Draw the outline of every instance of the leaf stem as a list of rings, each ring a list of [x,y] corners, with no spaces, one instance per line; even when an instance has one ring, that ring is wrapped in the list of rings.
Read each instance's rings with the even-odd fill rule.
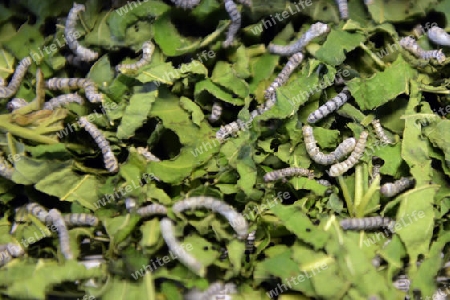
[[[8,115],[1,115],[0,118],[0,130],[2,130],[25,139],[31,140],[42,144],[54,144],[59,142],[55,139],[40,135],[33,131],[10,123],[10,116]]]
[[[361,41],[360,46],[376,63],[378,65],[382,68],[383,68],[384,70],[385,66],[384,62],[380,59],[369,49],[368,49]]]
[[[344,198],[344,199],[346,202],[348,211],[350,216],[353,217],[354,215],[353,201],[350,194],[348,187],[345,182],[343,176],[338,176],[338,181],[342,191]]]
[[[365,209],[372,197],[375,192],[379,189],[380,179],[380,175],[378,174],[373,181],[368,190],[366,194],[364,195],[358,208],[356,216],[359,217],[363,217],[365,212]]]
[[[354,205],[356,210],[359,210],[359,208],[363,194],[363,169],[362,164],[357,164],[355,167],[355,190]]]

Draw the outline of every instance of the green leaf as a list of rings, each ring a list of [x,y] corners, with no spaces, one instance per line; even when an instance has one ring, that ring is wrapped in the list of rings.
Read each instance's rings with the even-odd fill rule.
[[[363,34],[355,32],[356,33],[350,33],[346,31],[342,30],[338,30],[332,29],[328,35],[327,39],[320,49],[315,53],[315,57],[320,60],[328,64],[333,65],[338,65],[342,63],[346,58],[346,53],[351,51],[358,47],[360,43],[364,41],[365,37]]]
[[[243,105],[244,103],[243,99],[237,98],[233,98],[233,96],[226,91],[215,84],[209,79],[204,80],[196,83],[194,95],[197,98],[205,91],[210,94],[219,99],[232,104],[236,106],[239,105]]]

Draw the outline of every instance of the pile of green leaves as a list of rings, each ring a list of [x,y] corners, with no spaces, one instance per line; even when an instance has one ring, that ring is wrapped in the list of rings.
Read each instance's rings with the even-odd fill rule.
[[[277,299],[364,299],[376,295],[381,299],[402,299],[406,293],[394,289],[392,281],[399,274],[406,274],[411,280],[410,296],[415,289],[422,297],[431,296],[437,288],[435,278],[448,257],[446,245],[450,238],[447,232],[450,197],[448,178],[450,171],[450,122],[445,115],[433,112],[450,104],[448,85],[448,60],[442,65],[417,59],[398,47],[399,38],[409,34],[416,23],[437,22],[442,28],[450,23],[450,0],[374,1],[366,7],[361,0],[349,0],[350,21],[341,21],[333,0],[317,0],[300,12],[260,32],[261,19],[286,10],[294,2],[254,0],[251,8],[242,7],[243,25],[235,45],[228,50],[221,47],[230,20],[221,1],[204,0],[192,11],[184,11],[160,0],[141,1],[126,13],[99,0],[78,1],[87,7],[76,29],[84,34],[80,42],[102,54],[96,63],[78,68],[66,64],[67,47],[43,55],[30,68],[16,96],[31,101],[35,96],[35,74],[38,67],[46,77],[87,77],[94,81],[105,95],[104,114],[98,104],[72,104],[51,114],[39,112],[14,118],[6,109],[7,99],[0,100],[0,148],[4,157],[19,154],[12,181],[0,177],[0,244],[34,237],[45,226],[33,217],[10,234],[16,208],[29,200],[64,212],[92,212],[102,220],[98,228],[74,228],[69,231],[74,254],[80,261],[87,255],[101,254],[106,262],[100,266],[87,269],[77,261],[63,261],[56,236],[49,233],[28,246],[24,258],[16,259],[0,269],[0,298],[44,299],[49,295],[71,295],[75,298],[88,294],[103,299],[182,299],[187,290],[195,287],[203,290],[216,279],[236,283],[240,293],[232,299],[268,299],[266,292],[305,272],[317,271],[315,275],[291,287]],[[236,240],[226,219],[207,211],[197,211],[177,220],[177,235],[183,243],[193,245],[192,253],[208,270],[206,278],[197,277],[176,259],[135,280],[132,275],[152,260],[169,254],[161,235],[158,218],[142,219],[125,209],[124,197],[134,197],[140,206],[149,201],[169,206],[188,196],[212,196],[223,200],[245,214],[253,230],[257,228],[255,253],[247,256],[244,243]],[[340,90],[332,85],[306,98],[299,97],[345,69],[350,75],[345,79],[353,98],[336,113],[314,125],[314,134],[321,148],[329,153],[346,137],[357,136],[366,128],[371,134],[364,157],[357,167],[335,180],[331,192],[310,178],[291,178],[286,182],[264,183],[263,176],[268,171],[290,166],[313,169],[318,177],[326,178],[326,168],[312,162],[305,150],[301,128],[309,114]],[[39,1],[19,0],[0,5],[0,78],[10,77],[20,59],[63,40],[63,19],[73,5],[69,1]],[[219,127],[236,119],[249,120],[249,110],[264,102],[264,92],[286,63],[286,59],[266,52],[267,43],[288,44],[306,31],[311,24],[318,21],[330,23],[332,29],[328,36],[317,39],[305,48],[305,60],[286,85],[277,90],[278,101],[274,107],[254,120],[250,128],[220,144],[214,137]],[[364,242],[377,237],[375,233],[341,231],[338,221],[342,218],[384,215],[399,220],[415,212],[424,212],[424,217],[398,230],[384,249],[385,236],[368,245]],[[105,172],[101,153],[89,135],[81,129],[70,127],[80,115],[95,115],[93,122],[107,138],[120,163],[120,170],[116,175]],[[412,175],[416,181],[415,187],[393,199],[380,198],[378,181],[368,185],[373,155],[383,159],[381,184]],[[136,73],[115,74],[114,65],[137,61],[142,43],[151,39],[156,46],[151,62]],[[377,117],[397,143],[380,147],[369,124]],[[224,111],[220,123],[210,124],[207,118],[214,100],[222,103]],[[148,162],[133,149],[147,146],[162,162]],[[370,262],[378,253],[386,262],[377,269]],[[437,48],[423,35],[418,42],[425,49]],[[215,56],[195,62],[204,51],[213,51]],[[160,181],[140,182],[145,174],[152,174]],[[118,196],[103,205],[98,200],[114,193]],[[221,248],[227,248],[228,258],[220,260]],[[58,95],[47,90],[47,97]]]

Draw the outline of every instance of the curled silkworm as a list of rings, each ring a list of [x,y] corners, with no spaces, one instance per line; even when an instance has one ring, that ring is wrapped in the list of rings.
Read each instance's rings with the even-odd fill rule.
[[[439,63],[443,63],[446,59],[446,58],[444,54],[441,50],[431,50],[427,51],[421,48],[417,43],[414,38],[407,36],[409,37],[404,37],[400,40],[399,44],[405,49],[407,50],[413,54],[417,57],[422,59],[429,60],[432,58],[436,59]]]
[[[160,222],[161,234],[167,245],[170,251],[174,252],[177,256],[180,261],[189,269],[196,274],[204,278],[206,272],[205,268],[196,258],[192,256],[181,246],[180,242],[176,239],[175,234],[175,229],[173,224],[171,220],[167,218],[163,218]]]
[[[156,204],[151,204],[137,209],[137,215],[138,213],[141,217],[145,217],[155,215],[167,215],[167,209],[164,205]]]
[[[66,20],[64,33],[69,47],[82,61],[90,61],[98,59],[98,53],[91,50],[80,45],[76,38],[76,31],[75,27],[78,19],[78,15],[81,11],[85,11],[85,6],[82,4],[78,4],[74,2],[72,9],[70,10]]]
[[[413,177],[402,177],[402,178],[392,183],[388,183],[384,184],[380,187],[380,193],[385,197],[393,197],[405,190],[411,187],[415,184],[415,181]]]
[[[354,218],[344,219],[340,221],[340,226],[345,230],[370,230],[377,229],[383,227],[388,227],[391,231],[395,225],[395,221],[388,217],[377,216],[377,217]]]
[[[64,215],[63,219],[67,226],[89,226],[96,227],[98,224],[98,218],[92,214],[82,213],[70,213],[72,214],[68,214]]]
[[[212,106],[211,114],[209,118],[210,122],[217,122],[220,118],[222,114],[222,107],[220,103],[221,102],[214,102]]]
[[[5,178],[9,180],[11,180],[14,172],[14,168],[5,160],[1,157],[0,158],[0,176]]]
[[[293,72],[300,64],[303,60],[303,54],[299,52],[292,55],[282,70],[265,92],[265,97],[268,101],[271,97],[271,94],[275,93],[275,90],[287,82],[290,76]]]
[[[304,176],[309,178],[313,178],[314,174],[315,173],[311,170],[306,169],[297,167],[291,167],[289,168],[285,168],[269,172],[264,175],[264,181],[267,182],[273,181],[287,177],[292,176]]]
[[[70,250],[69,233],[65,222],[60,212],[56,209],[51,209],[48,213],[48,215],[53,225],[56,227],[59,237],[61,252],[67,260],[68,259],[74,259],[71,249]]]
[[[231,20],[231,23],[229,27],[227,32],[226,39],[223,43],[223,48],[228,48],[232,44],[237,33],[241,26],[241,15],[236,4],[235,4],[233,0],[224,0],[224,2],[225,8],[229,15]]]
[[[53,110],[68,104],[69,103],[74,103],[83,104],[83,100],[81,96],[80,96],[76,93],[72,93],[74,94],[64,94],[51,99],[48,102],[44,103],[43,109],[49,110]]]
[[[21,98],[12,98],[7,104],[7,108],[9,112],[11,112],[27,105],[28,105],[28,103],[25,99]]]
[[[437,26],[432,26],[427,32],[428,38],[436,44],[438,45],[445,46],[450,46],[450,35],[443,29]]]
[[[252,120],[252,119],[247,122],[238,119],[236,121],[220,127],[220,128],[216,133],[216,139],[222,142],[228,137],[235,133],[239,132],[241,130],[245,130],[250,126],[248,125]]]
[[[344,161],[340,163],[335,164],[331,166],[329,171],[329,175],[333,177],[339,176],[345,173],[346,172],[356,164],[362,156],[364,151],[365,147],[367,141],[368,133],[367,131],[363,131],[360,136],[356,144],[355,148],[348,158]]]
[[[203,207],[211,210],[220,214],[225,217],[236,232],[239,239],[243,240],[247,238],[248,234],[248,225],[246,219],[231,206],[218,199],[211,197],[191,197],[177,202],[173,205],[172,210],[175,213],[180,213],[185,210],[199,208]]]
[[[88,79],[82,78],[51,78],[45,83],[47,88],[51,90],[74,89],[84,89],[86,97],[90,102],[95,103],[102,102],[104,99],[103,95],[99,93],[96,86],[94,82]]]
[[[175,4],[178,7],[185,9],[191,9],[198,5],[199,4],[201,0],[171,0],[171,2]]]
[[[401,275],[393,282],[393,286],[397,289],[406,292],[408,292],[410,287],[410,280],[405,276],[407,275]]]
[[[80,126],[84,128],[93,138],[101,150],[102,152],[106,169],[110,172],[113,173],[117,172],[119,167],[118,162],[113,153],[110,147],[109,143],[104,137],[98,128],[93,124],[88,121],[86,117],[80,117],[78,123],[79,121]]]
[[[348,19],[349,15],[348,14],[348,5],[347,0],[336,0],[337,5],[340,13],[341,18],[345,20]]]
[[[246,248],[245,253],[248,254],[252,254],[254,251],[254,243],[256,234],[256,230],[249,232],[247,239],[246,240]]]
[[[147,161],[152,161],[159,162],[160,160],[159,158],[154,155],[149,151],[148,152],[148,148],[141,147],[137,147],[136,149],[138,153],[144,157]]]
[[[321,153],[316,143],[314,136],[312,127],[308,125],[304,125],[302,129],[305,143],[306,149],[309,155],[316,163],[324,165],[329,165],[334,163],[345,157],[347,155],[354,150],[356,143],[355,138],[349,138],[345,140],[332,152],[328,154]]]
[[[31,58],[29,57],[24,57],[20,62],[16,68],[13,76],[8,86],[0,86],[0,98],[9,98],[13,96],[17,92],[22,81],[28,69],[32,62]]]
[[[120,64],[116,66],[116,70],[118,71],[125,70],[132,70],[136,71],[137,70],[146,64],[150,62],[155,48],[154,44],[150,41],[148,41],[143,44],[142,49],[143,53],[142,58],[138,61],[132,64]]]
[[[343,87],[345,88],[338,94],[333,98],[328,101],[313,112],[308,116],[307,121],[310,123],[315,123],[320,120],[337,110],[348,101],[348,100],[351,96],[349,91],[347,87]]]
[[[373,128],[374,126],[375,133],[379,140],[383,142],[381,143],[387,144],[391,144],[393,143],[389,137],[387,135],[381,125],[379,120],[378,119],[374,119],[372,122]]]
[[[268,47],[269,52],[276,54],[287,56],[299,52],[301,52],[304,47],[311,41],[315,38],[320,36],[330,31],[330,27],[326,24],[318,22],[311,25],[311,26],[299,40],[294,43],[290,45],[285,46],[270,44]]]

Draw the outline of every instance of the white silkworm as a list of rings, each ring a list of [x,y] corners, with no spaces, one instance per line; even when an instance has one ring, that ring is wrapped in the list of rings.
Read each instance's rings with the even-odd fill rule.
[[[215,282],[210,285],[207,290],[202,292],[195,288],[188,292],[184,297],[185,300],[211,300],[232,299],[229,297],[224,297],[228,295],[237,294],[237,288],[235,284],[231,283],[224,284],[221,282]]]
[[[65,222],[60,212],[56,209],[51,209],[48,214],[49,217],[52,223],[56,228],[58,232],[60,244],[61,253],[63,254],[66,259],[72,259],[74,258],[72,252],[70,248],[69,235],[67,227]]]
[[[443,29],[437,26],[432,26],[427,32],[428,38],[436,44],[438,45],[445,46],[450,46],[450,35]]]
[[[217,122],[220,118],[222,114],[222,107],[220,103],[221,102],[214,102],[212,107],[211,114],[209,118],[210,122]]]
[[[247,238],[248,234],[248,225],[246,219],[231,206],[218,199],[211,197],[191,197],[177,202],[173,205],[172,210],[175,213],[180,213],[185,210],[190,209],[200,208],[204,207],[220,214],[225,217],[236,232],[239,239],[243,240]]]
[[[171,2],[175,4],[178,7],[185,9],[191,9],[198,5],[199,4],[201,0],[171,0]]]
[[[47,225],[51,223],[51,219],[49,218],[49,214],[47,210],[44,207],[37,203],[33,202],[24,206],[25,210],[30,214],[34,216],[42,222]]]
[[[145,217],[155,215],[167,215],[167,209],[164,205],[156,204],[151,204],[137,209],[137,215],[138,213],[141,217]]]
[[[0,86],[0,98],[9,98],[16,94],[23,79],[28,69],[32,62],[31,58],[29,57],[24,57],[20,62],[16,68],[13,76],[8,86]]]
[[[70,213],[72,214],[67,214],[63,216],[64,222],[65,222],[67,226],[87,226],[96,227],[98,224],[98,218],[92,214],[82,213]]]
[[[82,4],[78,4],[74,2],[72,9],[70,10],[66,20],[64,32],[69,48],[83,61],[89,62],[98,58],[98,53],[91,50],[80,45],[75,36],[76,29],[75,28],[78,19],[78,15],[81,11],[85,11],[85,6]]]
[[[417,43],[414,38],[407,36],[409,37],[404,37],[400,40],[399,44],[405,49],[407,50],[413,54],[417,57],[422,59],[429,60],[432,58],[436,59],[439,63],[443,63],[446,59],[445,55],[442,52],[442,50],[431,50],[427,51],[421,48]]]
[[[302,53],[298,52],[298,53],[293,54],[289,59],[285,66],[265,92],[265,97],[268,101],[271,97],[271,94],[275,93],[276,89],[286,83],[293,72],[300,64],[303,60],[303,56],[304,57]]]
[[[20,244],[11,243],[7,243],[7,244],[0,245],[0,267],[1,267],[7,264],[11,261],[13,257],[16,258],[21,256],[25,253],[23,248],[22,248]]]
[[[152,161],[159,162],[160,160],[159,158],[154,155],[149,151],[148,152],[148,148],[141,147],[137,147],[136,149],[138,153],[144,157],[147,161]]]
[[[383,227],[387,227],[391,230],[395,225],[395,221],[388,217],[375,216],[377,217],[354,218],[344,219],[340,221],[340,225],[343,230],[370,230],[377,229]]]
[[[236,121],[220,127],[220,128],[216,133],[216,139],[222,142],[228,137],[235,133],[236,133],[241,130],[246,130],[249,126],[248,124],[253,120],[251,119],[247,122],[242,121],[238,119]]]
[[[231,20],[231,23],[227,32],[226,39],[222,44],[224,48],[228,48],[232,44],[237,33],[241,26],[241,15],[236,4],[231,0],[224,0],[225,8],[229,15]]]
[[[106,169],[110,172],[113,173],[117,172],[119,167],[118,162],[113,153],[110,147],[109,143],[104,137],[98,128],[93,124],[88,121],[86,117],[80,117],[78,121],[81,127],[83,127],[93,138],[102,152]]]
[[[327,187],[331,187],[333,185],[327,180],[323,179],[320,179],[316,180],[316,182]]]
[[[136,206],[136,200],[130,197],[127,197],[125,200],[125,202],[126,208],[129,212],[134,210]]]
[[[321,153],[316,143],[314,136],[312,127],[308,125],[304,125],[302,129],[306,149],[309,155],[316,163],[324,165],[329,165],[334,163],[345,157],[347,155],[354,150],[357,141],[353,138],[349,138],[345,140],[332,152],[328,154]]]
[[[104,99],[103,95],[99,93],[96,87],[94,82],[89,79],[81,78],[50,78],[46,83],[46,87],[51,90],[74,89],[84,89],[86,97],[90,102],[95,103],[102,102]]]
[[[347,0],[336,0],[337,5],[340,13],[341,18],[345,20],[348,19],[349,15],[348,14],[348,5]]]
[[[286,46],[270,44],[268,47],[269,52],[272,53],[286,56],[291,55],[298,52],[301,52],[304,47],[311,41],[315,38],[320,36],[330,31],[330,27],[326,24],[318,22],[311,25],[310,29],[308,29],[302,37],[294,43],[290,45],[286,45]]]
[[[391,144],[393,143],[389,137],[387,135],[381,125],[379,120],[378,119],[374,119],[372,122],[373,128],[374,126],[375,133],[379,140],[383,142],[381,143],[387,144]]]
[[[310,178],[313,178],[314,174],[315,173],[311,170],[295,167],[291,167],[289,168],[285,168],[269,172],[264,175],[264,181],[267,182],[274,181],[283,178],[291,176],[302,176]]]
[[[354,150],[346,160],[340,163],[335,164],[330,167],[329,174],[330,176],[334,177],[342,175],[355,165],[363,155],[363,154],[365,147],[367,141],[368,133],[367,131],[363,131],[360,136]]]
[[[246,254],[252,254],[254,251],[254,243],[256,234],[256,230],[249,232],[247,239],[246,240],[246,251],[245,249]]]
[[[196,258],[192,256],[181,246],[180,242],[176,239],[175,234],[175,230],[174,226],[172,222],[169,218],[163,218],[160,222],[161,234],[167,245],[170,251],[174,252],[177,256],[180,261],[189,269],[196,274],[204,278],[206,272],[205,268]]]
[[[12,98],[7,104],[7,108],[9,112],[11,112],[15,110],[25,106],[29,104],[28,103],[25,99],[21,98]]]
[[[393,283],[394,287],[399,290],[406,292],[408,292],[410,287],[410,280],[405,276],[407,275],[400,275]]]
[[[44,103],[43,109],[48,110],[53,110],[68,104],[69,103],[77,103],[81,105],[83,104],[83,100],[81,96],[80,96],[76,93],[72,94],[64,94],[51,99],[48,102]]]
[[[1,157],[0,158],[0,176],[5,178],[9,180],[11,180],[14,172],[14,168],[5,160]]]
[[[316,110],[309,115],[307,119],[308,123],[315,123],[320,120],[337,110],[348,101],[349,98],[351,97],[350,92],[347,87],[344,87],[344,88],[341,92],[321,106]]]
[[[120,64],[115,67],[118,72],[122,70],[133,70],[135,71],[142,67],[146,64],[150,62],[155,48],[154,44],[150,41],[148,41],[143,44],[142,49],[143,55],[142,53],[142,58],[138,61],[132,64]]]
[[[380,187],[380,193],[385,197],[393,197],[405,190],[411,187],[415,184],[415,181],[413,177],[402,177],[402,178],[392,183],[388,183],[384,184]]]

